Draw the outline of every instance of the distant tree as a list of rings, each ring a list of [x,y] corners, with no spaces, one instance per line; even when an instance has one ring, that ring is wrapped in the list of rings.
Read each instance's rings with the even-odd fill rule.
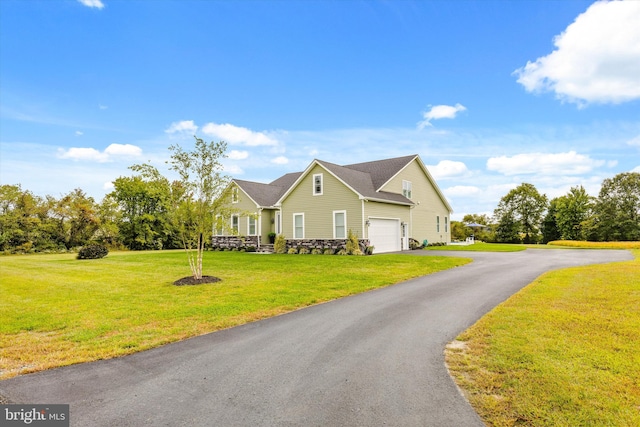
[[[494,215],[498,224],[496,235],[497,240],[501,242],[514,242],[535,243],[539,241],[540,237],[540,231],[543,215],[547,208],[547,197],[544,195],[540,195],[533,184],[523,183],[503,197],[494,212]]]
[[[466,239],[471,232],[471,231],[463,222],[457,221],[451,221],[451,239],[455,241],[461,241]]]
[[[555,198],[550,201],[547,213],[544,219],[543,219],[541,231],[542,233],[542,242],[547,243],[551,241],[559,240],[561,239],[561,235],[558,229],[556,216],[557,210],[558,198]]]
[[[491,220],[488,215],[484,214],[468,214],[464,216],[462,221],[466,226],[465,238],[474,235],[475,240],[488,242],[493,240],[493,227],[491,227]],[[480,224],[485,227],[468,227],[469,224]]]
[[[555,205],[555,214],[557,229],[562,240],[584,240],[586,237],[582,230],[585,223],[591,215],[593,204],[593,198],[588,195],[583,186],[572,187],[567,195],[557,198]]]
[[[122,244],[119,227],[118,225],[121,221],[122,216],[119,205],[112,195],[107,194],[98,206],[98,216],[100,223],[99,227],[95,235],[95,240],[101,243],[107,247],[113,249],[121,248]]]
[[[141,250],[171,248],[173,239],[172,233],[173,231],[171,217],[172,213],[170,184],[162,175],[152,176],[148,175],[139,165],[135,165],[130,168],[140,174],[132,177],[119,177],[114,182],[114,189],[109,196],[118,203],[120,210],[120,215],[118,227],[122,243],[131,250]]]
[[[30,252],[51,246],[41,228],[42,222],[47,215],[47,209],[43,199],[26,190],[22,190],[21,185],[1,185],[0,190],[0,250],[16,252]]]
[[[597,200],[594,206],[594,215],[588,226],[588,232],[590,240],[611,241],[633,241],[640,240],[640,173],[629,172],[619,174],[612,178],[604,180]]]

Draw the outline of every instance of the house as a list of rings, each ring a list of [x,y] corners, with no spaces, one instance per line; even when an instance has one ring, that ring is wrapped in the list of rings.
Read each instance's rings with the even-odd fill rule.
[[[357,235],[363,246],[370,245],[375,247],[375,253],[391,252],[409,249],[409,240],[450,243],[450,218],[452,208],[418,155],[408,156],[342,166],[316,159],[303,171],[287,174],[268,184],[235,179],[231,181],[233,207],[246,214],[237,214],[225,219],[231,232],[225,231],[222,227],[214,232],[214,246],[241,236],[243,241],[258,246],[268,243],[268,233],[283,234],[289,246],[321,247],[344,243],[349,229]]]

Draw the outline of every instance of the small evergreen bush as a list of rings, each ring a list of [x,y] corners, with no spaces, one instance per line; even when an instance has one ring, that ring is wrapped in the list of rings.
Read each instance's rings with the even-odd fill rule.
[[[300,247],[298,253],[301,254],[309,254],[310,252],[308,248],[306,247]]]
[[[278,254],[283,254],[287,253],[286,246],[286,241],[285,236],[281,234],[276,236],[274,244],[274,252]]]
[[[298,253],[298,249],[293,247],[292,248],[288,248],[290,249],[286,252],[289,254],[296,254]]]
[[[99,244],[94,244],[85,246],[80,249],[78,254],[77,259],[97,259],[105,257],[108,253],[108,250],[106,246]]]

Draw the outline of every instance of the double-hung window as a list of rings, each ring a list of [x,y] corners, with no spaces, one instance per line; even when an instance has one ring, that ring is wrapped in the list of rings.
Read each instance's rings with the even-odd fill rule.
[[[248,216],[248,235],[253,236],[257,235],[256,226],[257,220],[256,222],[256,217],[252,216]]]
[[[448,217],[445,216],[444,219],[444,229],[445,233],[448,232]]]
[[[346,239],[346,211],[333,211],[334,233],[334,239]]]
[[[436,231],[439,232],[440,232],[440,216],[437,216],[436,219]]]
[[[234,215],[231,216],[231,227],[234,234],[239,234],[239,215],[234,214]]]
[[[293,216],[293,235],[295,239],[303,239],[304,237],[304,213],[294,213]]]
[[[323,194],[323,174],[314,174],[313,177],[313,194],[314,196]]]
[[[407,198],[411,199],[412,197],[412,185],[411,181],[402,180],[402,194]]]

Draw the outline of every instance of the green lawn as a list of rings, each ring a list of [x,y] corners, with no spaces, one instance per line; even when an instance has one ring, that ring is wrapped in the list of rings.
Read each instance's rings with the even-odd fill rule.
[[[369,256],[267,255],[233,252],[206,252],[204,260],[204,274],[220,277],[222,282],[196,286],[174,286],[171,282],[190,274],[184,251],[164,251],[160,252],[115,252],[100,260],[76,260],[72,254],[53,255],[2,256],[0,263],[0,379],[53,367],[118,356],[154,347],[170,342],[275,315],[318,303],[385,286],[471,262],[467,259],[444,257],[412,257],[394,254]]]
[[[635,261],[572,268],[547,273],[502,304],[457,338],[456,342],[446,352],[448,366],[456,381],[488,426],[589,426],[593,425],[640,426],[640,250],[634,249]]]

